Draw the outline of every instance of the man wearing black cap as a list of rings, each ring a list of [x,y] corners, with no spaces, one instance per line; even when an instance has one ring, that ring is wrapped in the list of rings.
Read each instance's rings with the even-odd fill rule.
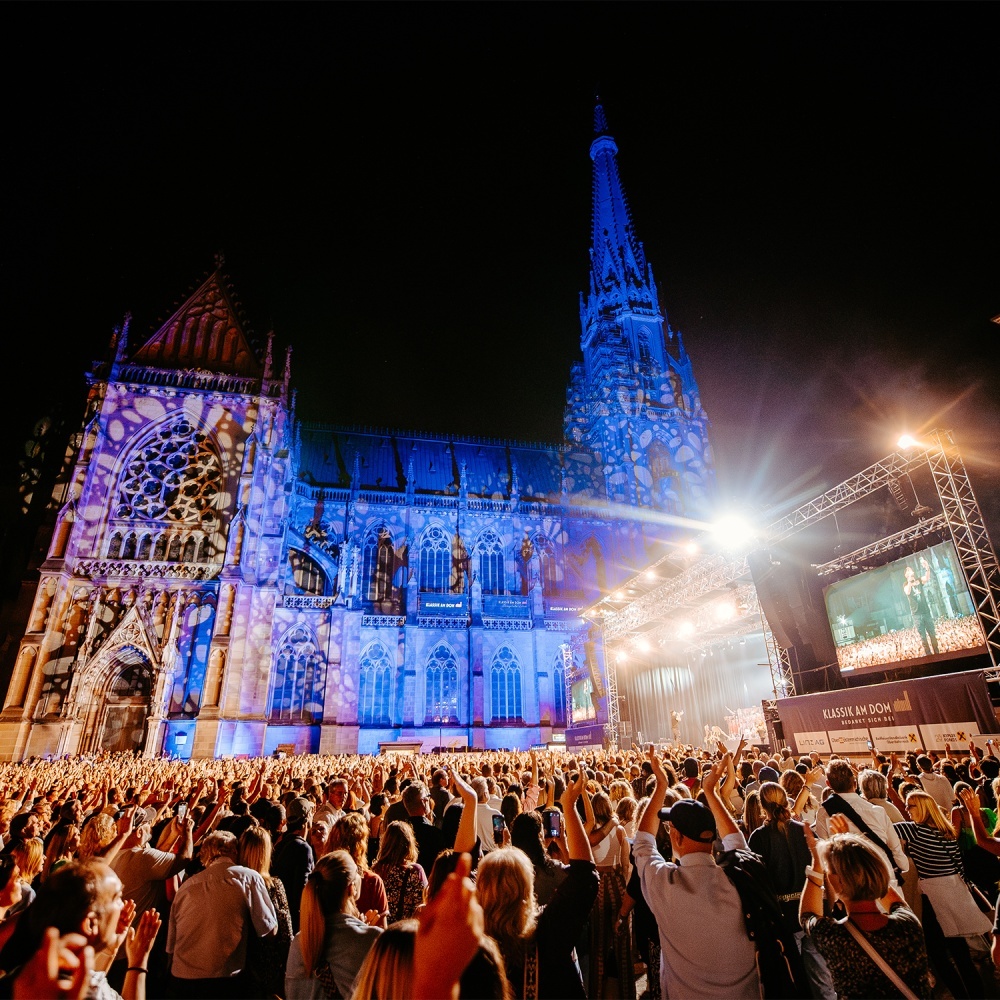
[[[729,762],[723,758],[704,778],[703,787],[710,809],[691,799],[682,799],[660,815],[669,782],[654,749],[650,747],[650,758],[656,785],[634,841],[633,853],[641,881],[643,894],[655,916],[659,928],[662,954],[661,987],[662,996],[760,999],[755,944],[748,938],[740,896],[725,872],[714,861],[713,844],[718,834],[722,836],[723,850],[746,849],[746,841],[719,797],[717,785]],[[656,849],[655,835],[660,818],[669,824],[670,843],[677,862],[665,860]]]

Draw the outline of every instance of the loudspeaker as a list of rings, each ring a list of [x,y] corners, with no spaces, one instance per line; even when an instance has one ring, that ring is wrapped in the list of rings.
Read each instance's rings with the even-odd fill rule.
[[[797,693],[805,693],[842,687],[836,652],[823,599],[821,581],[811,567],[798,561],[788,552],[759,550],[748,554],[748,563],[761,607],[776,641],[789,652]]]

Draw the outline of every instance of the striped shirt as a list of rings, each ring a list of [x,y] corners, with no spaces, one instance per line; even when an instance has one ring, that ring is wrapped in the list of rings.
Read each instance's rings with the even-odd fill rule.
[[[934,827],[916,824],[910,820],[894,824],[895,829],[913,861],[919,877],[923,879],[942,877],[955,874],[964,875],[964,868],[957,840],[950,840]]]

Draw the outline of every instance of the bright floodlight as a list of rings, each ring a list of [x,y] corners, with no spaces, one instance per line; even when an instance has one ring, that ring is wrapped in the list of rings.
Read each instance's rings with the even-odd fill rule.
[[[754,536],[753,530],[748,522],[743,518],[736,515],[725,515],[714,523],[712,530],[721,545],[726,548],[736,548],[750,543]]]
[[[897,446],[902,449],[908,449],[916,446],[918,442],[910,434],[904,434],[898,439]]]
[[[697,555],[699,550],[698,544],[693,540],[686,543],[684,547],[684,551],[687,555],[692,556]]]
[[[647,653],[652,649],[648,641],[644,639],[640,639],[635,643],[637,650],[643,653]]]
[[[688,621],[680,622],[678,629],[678,636],[686,636],[692,634],[694,631],[694,625]]]
[[[649,581],[655,581],[657,578],[656,570],[650,569],[645,572],[645,578]]]
[[[736,614],[736,610],[733,604],[728,601],[723,601],[716,606],[715,611],[715,616],[718,621],[727,621],[733,618]]]

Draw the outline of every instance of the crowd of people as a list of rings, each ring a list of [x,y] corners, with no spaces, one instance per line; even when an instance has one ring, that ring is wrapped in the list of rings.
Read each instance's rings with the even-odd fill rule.
[[[0,995],[24,998],[359,998],[687,998],[996,996],[994,919],[1000,863],[997,823],[1000,760],[971,746],[960,754],[879,754],[862,761],[745,747],[664,745],[585,752],[490,752],[378,757],[352,755],[186,761],[109,755],[0,764]]]
[[[851,670],[872,666],[892,664],[931,655],[931,651],[925,647],[919,628],[915,625],[856,641],[837,648],[838,663],[841,670]],[[980,622],[974,614],[952,618],[939,618],[934,621],[936,652],[942,654],[969,650],[985,644],[985,640]]]

